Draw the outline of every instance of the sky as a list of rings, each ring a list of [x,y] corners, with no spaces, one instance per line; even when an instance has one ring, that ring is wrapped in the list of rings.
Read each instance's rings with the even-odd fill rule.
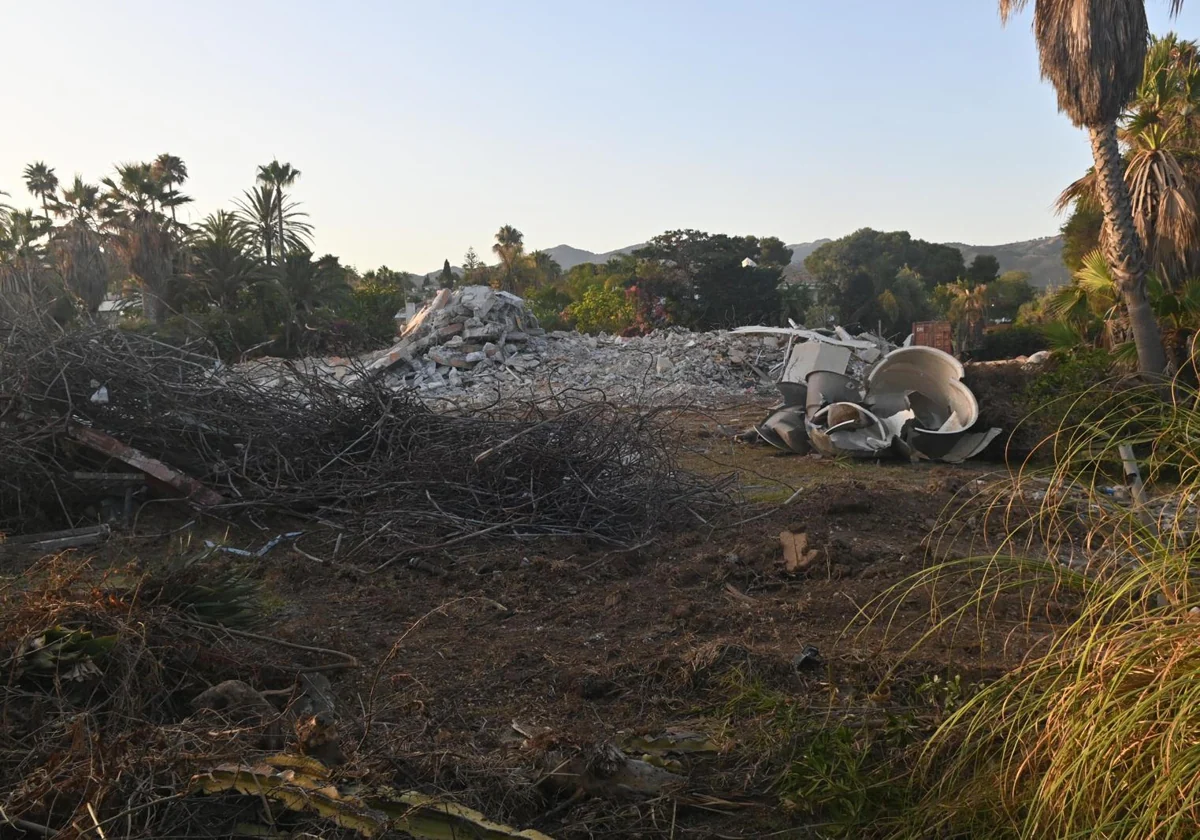
[[[294,192],[315,227],[315,247],[363,270],[380,265],[422,273],[460,262],[469,245],[485,257],[501,224],[523,230],[528,249],[566,244],[599,252],[634,244],[671,228],[780,237],[790,243],[844,235],[861,227],[905,229],[926,240],[995,244],[1054,234],[1060,222],[1051,209],[1056,194],[1091,163],[1086,135],[1057,112],[1053,90],[1039,79],[1029,13],[1002,29],[993,0],[657,0],[460,2],[456,0],[344,0],[340,2],[0,0],[0,52],[8,69],[0,134],[0,189],[32,205],[20,177],[25,164],[42,159],[65,181],[80,173],[91,182],[111,173],[114,164],[171,152],[189,167],[190,220],[231,204],[253,181],[258,165],[279,157],[302,171]],[[1153,30],[1200,38],[1200,1],[1169,21],[1166,0],[1146,0]]]

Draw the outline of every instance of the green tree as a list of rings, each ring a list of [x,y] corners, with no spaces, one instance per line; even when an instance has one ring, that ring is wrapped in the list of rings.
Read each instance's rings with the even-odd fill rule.
[[[1095,201],[1080,197],[1075,203],[1069,216],[1059,230],[1063,240],[1063,262],[1073,273],[1083,267],[1083,259],[1090,253],[1100,248],[1100,240],[1104,219],[1103,212]]]
[[[102,194],[99,215],[129,274],[141,287],[143,310],[146,318],[156,325],[162,325],[172,307],[169,297],[175,276],[175,261],[180,243],[168,228],[168,220],[158,211],[164,194],[161,184],[153,178],[151,165],[146,163],[126,163],[117,166],[117,178],[102,179],[105,190]]]
[[[744,264],[748,260],[756,262],[762,257],[757,238],[713,235],[697,230],[675,230],[657,236],[636,252],[634,284],[643,295],[644,303],[665,298],[672,319],[690,328],[705,329],[771,321],[779,316],[782,266]],[[654,263],[654,269],[640,264],[638,260]],[[648,313],[640,313],[644,321]]]
[[[955,332],[955,344],[959,352],[968,352],[982,346],[985,325],[987,320],[987,285],[972,285],[963,281],[945,285],[949,293],[949,304],[946,312]]]
[[[783,268],[789,265],[793,255],[793,251],[785,245],[781,239],[771,236],[758,241],[758,254],[756,260],[761,266]]]
[[[1077,126],[1089,129],[1099,196],[1109,235],[1104,238],[1106,256],[1114,272],[1126,306],[1137,349],[1139,369],[1145,374],[1160,375],[1167,365],[1161,333],[1147,298],[1146,259],[1136,226],[1117,135],[1117,120],[1142,81],[1149,29],[1142,0],[1109,0],[1085,3],[1080,0],[1035,0],[1034,25],[1042,75],[1052,83],[1058,95],[1059,108]],[[998,0],[1002,22],[1027,5],[1030,0]],[[1177,13],[1183,0],[1171,0],[1171,13]]]
[[[85,183],[77,173],[70,187],[62,189],[62,200],[56,203],[56,213],[72,221],[80,222],[92,228],[95,227],[100,206],[100,189],[98,185]]]
[[[170,208],[172,222],[177,225],[176,208],[185,203],[189,203],[192,199],[179,193],[176,188],[184,183],[188,177],[188,171],[185,163],[179,157],[166,153],[159,155],[151,165],[151,177],[162,186],[165,194],[162,200],[162,206]]]
[[[41,199],[44,217],[46,222],[50,222],[50,202],[55,201],[59,183],[54,169],[48,166],[43,162],[39,161],[24,167],[24,177],[27,190],[33,195]]]
[[[906,268],[921,278],[927,290],[956,281],[966,273],[961,252],[952,247],[913,239],[908,232],[881,232],[865,228],[840,239],[823,244],[805,259],[805,268],[814,279],[820,303],[838,308],[840,322],[846,325],[861,323],[872,326],[887,314],[880,310],[880,296],[891,288],[902,271]]]
[[[443,289],[450,289],[454,287],[457,279],[451,267],[449,260],[447,258],[444,262],[443,268],[439,276],[439,286]]]
[[[580,300],[570,306],[567,311],[579,331],[592,334],[603,332],[614,334],[620,334],[632,326],[635,318],[635,310],[624,289],[616,287],[592,286],[585,290]]]
[[[295,202],[279,204],[277,191],[273,186],[260,184],[244,192],[243,198],[236,201],[237,215],[251,230],[255,246],[261,250],[268,264],[277,264],[277,257],[280,251],[279,240],[281,233],[286,243],[286,250],[307,250],[311,242],[312,226],[306,221],[307,213],[299,210]],[[278,222],[282,218],[282,227]]]
[[[190,285],[190,291],[200,298],[205,306],[214,306],[230,312],[238,307],[241,294],[257,283],[265,282],[266,276],[261,263],[254,254],[255,235],[247,224],[234,213],[220,210],[205,218],[194,230],[188,240]]]
[[[522,259],[524,254],[523,233],[510,225],[505,225],[500,228],[495,237],[496,241],[492,250],[500,259],[500,289],[514,293],[519,289]]]
[[[1197,222],[1197,196],[1200,192],[1200,166],[1196,165],[1200,147],[1200,65],[1197,44],[1170,34],[1161,38],[1152,38],[1146,56],[1141,86],[1118,122],[1118,137],[1122,145],[1125,168],[1124,180],[1132,198],[1133,221],[1145,250],[1150,270],[1169,285],[1189,278],[1200,265],[1200,233]],[[1099,185],[1094,168],[1063,191],[1058,203],[1060,211],[1074,206],[1074,215],[1095,216],[1100,208]],[[1083,242],[1076,257],[1081,266],[1083,256],[1101,245],[1099,224],[1093,241]]]
[[[542,288],[553,286],[559,282],[563,274],[560,264],[547,252],[540,250],[533,252],[530,256],[534,288]]]
[[[988,284],[996,280],[1000,274],[998,259],[991,255],[978,254],[972,261],[965,274],[966,279],[973,285]]]
[[[994,320],[1007,321],[1014,321],[1022,306],[1035,300],[1037,292],[1029,282],[1029,272],[1011,271],[1005,273],[987,285],[987,292],[990,318]]]
[[[282,163],[276,159],[258,168],[257,180],[260,185],[272,188],[275,205],[275,213],[277,221],[277,240],[278,254],[280,262],[285,261],[290,244],[286,231],[286,217],[289,206],[294,207],[288,203],[285,190],[295,184],[302,173],[287,163]]]

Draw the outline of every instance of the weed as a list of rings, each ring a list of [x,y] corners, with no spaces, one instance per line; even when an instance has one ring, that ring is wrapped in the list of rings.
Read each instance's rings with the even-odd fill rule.
[[[924,588],[934,594],[937,632],[974,617],[982,627],[1004,626],[1032,641],[1028,656],[1006,676],[972,694],[943,687],[947,712],[921,757],[923,793],[897,837],[1103,837],[1115,840],[1200,836],[1200,596],[1194,571],[1200,554],[1196,528],[1200,482],[1200,455],[1195,442],[1200,423],[1200,393],[1177,391],[1175,403],[1165,403],[1144,393],[1092,394],[1075,405],[1094,405],[1083,423],[1063,426],[1054,442],[1056,467],[1049,475],[1022,474],[1007,494],[992,501],[990,511],[1005,532],[998,550],[982,558],[944,562],[925,571],[900,591]],[[1165,490],[1146,507],[1116,505],[1102,488],[1119,469],[1121,444],[1137,446],[1149,482]],[[976,594],[954,601],[938,597],[966,578]],[[1060,614],[1032,606],[1069,600],[1072,608]],[[1025,604],[1020,612],[1003,608],[1014,598]]]

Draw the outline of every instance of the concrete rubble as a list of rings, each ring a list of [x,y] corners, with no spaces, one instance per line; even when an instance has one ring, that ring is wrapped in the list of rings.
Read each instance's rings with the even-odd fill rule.
[[[672,327],[643,336],[627,337],[544,330],[521,297],[481,285],[440,291],[431,303],[411,317],[393,347],[359,359],[310,359],[280,364],[277,359],[251,363],[246,374],[261,381],[287,377],[289,370],[328,377],[347,384],[359,377],[379,378],[394,390],[412,390],[426,402],[447,407],[540,397],[547,394],[594,389],[612,400],[650,404],[688,403],[703,406],[726,406],[739,399],[781,393],[785,400],[757,429],[760,438],[782,450],[862,457],[895,457],[958,462],[979,454],[1001,431],[974,428],[979,412],[975,396],[962,381],[964,367],[949,354],[923,345],[899,347],[871,333],[852,335],[842,328],[815,330],[758,326],[698,333]]]
[[[658,402],[720,403],[741,396],[770,393],[774,386],[772,372],[783,361],[782,341],[773,336],[745,336],[723,331],[695,333],[680,329],[660,330],[642,337],[595,336],[563,331],[544,331],[520,297],[483,286],[471,286],[441,293],[411,320],[393,347],[362,360],[367,375],[383,376],[394,388],[414,388],[427,401],[465,403],[505,396],[527,396],[569,389],[599,389],[613,399]],[[317,363],[340,380],[348,369],[336,359]]]
[[[779,387],[785,401],[758,428],[759,437],[781,450],[807,454],[812,449],[825,456],[898,457],[910,460],[925,459],[957,463],[980,454],[1000,432],[1000,428],[975,429],[980,410],[975,396],[963,382],[963,364],[942,350],[923,346],[897,347],[867,332],[854,338],[841,329],[820,331],[791,328],[745,327],[734,332],[742,334],[765,333],[789,337],[789,348]]]

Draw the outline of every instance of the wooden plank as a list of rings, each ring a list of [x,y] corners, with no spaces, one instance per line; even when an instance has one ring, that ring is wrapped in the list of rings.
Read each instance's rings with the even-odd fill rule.
[[[192,501],[205,506],[221,504],[224,500],[220,495],[200,482],[158,460],[95,429],[72,425],[68,433],[73,439],[102,454],[112,456],[173,488]]]

